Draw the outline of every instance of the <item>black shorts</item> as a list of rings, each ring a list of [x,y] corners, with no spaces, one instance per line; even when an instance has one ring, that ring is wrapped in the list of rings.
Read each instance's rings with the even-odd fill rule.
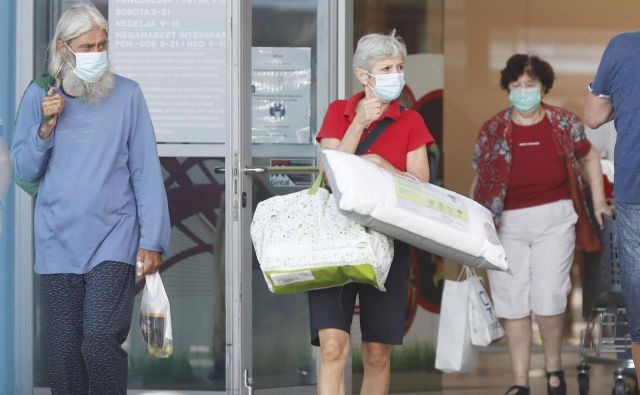
[[[310,291],[308,292],[312,345],[319,346],[318,330],[332,328],[343,330],[349,334],[357,295],[359,295],[360,319],[360,325],[362,336],[362,341],[373,342],[395,345],[401,345],[404,333],[405,309],[407,298],[409,274],[409,245],[396,240],[394,244],[394,258],[385,284],[386,292],[381,292],[369,284],[350,283],[343,286]]]

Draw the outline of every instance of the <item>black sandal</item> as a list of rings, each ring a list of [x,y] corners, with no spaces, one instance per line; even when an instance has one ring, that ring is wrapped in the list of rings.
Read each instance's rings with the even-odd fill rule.
[[[547,382],[547,389],[548,395],[566,395],[567,390],[564,375],[564,370],[558,370],[551,372],[546,372]],[[558,377],[560,381],[560,385],[556,387],[552,387],[549,383],[550,377]]]
[[[530,395],[530,392],[529,387],[526,387],[518,385],[513,385],[506,391],[505,395]],[[514,391],[515,389],[515,392],[511,392]]]

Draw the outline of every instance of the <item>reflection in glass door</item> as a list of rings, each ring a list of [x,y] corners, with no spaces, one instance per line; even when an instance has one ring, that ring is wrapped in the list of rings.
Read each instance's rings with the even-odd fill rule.
[[[215,168],[225,164],[222,158],[189,157],[185,158],[163,157],[161,161],[169,203],[172,228],[172,237],[170,249],[163,262],[162,275],[164,286],[170,298],[174,338],[174,356],[168,359],[153,359],[144,353],[136,311],[132,324],[131,333],[126,343],[129,354],[129,388],[224,391],[225,382],[224,233],[224,176],[215,173]],[[136,286],[137,295],[135,307],[139,305],[143,283],[139,280]]]
[[[248,211],[240,210],[240,224],[244,215],[250,216],[257,203],[272,196],[295,192],[309,187],[317,174],[312,171],[294,173],[285,171],[278,173],[268,171],[273,167],[302,167],[308,169],[317,169],[317,150],[314,139],[319,123],[316,116],[319,108],[322,113],[330,101],[328,85],[337,78],[330,73],[330,63],[336,59],[329,54],[337,49],[330,46],[330,34],[337,24],[336,5],[337,1],[306,0],[291,2],[272,0],[253,0],[252,5],[251,95],[245,102],[251,101],[251,127],[242,128],[237,152],[246,153],[247,159],[240,158],[238,165],[240,192],[247,195],[252,203]],[[240,310],[244,338],[242,344],[251,348],[251,362],[244,365],[251,379],[243,382],[251,385],[255,394],[313,394],[316,390],[317,349],[310,345],[307,294],[275,295],[269,292],[255,256],[251,254],[242,254],[242,280],[250,284],[251,299],[242,301],[251,311]],[[251,252],[248,224],[250,219],[241,226],[239,237]],[[234,214],[232,209],[227,211],[228,218]],[[252,147],[250,152],[243,151],[247,147]]]

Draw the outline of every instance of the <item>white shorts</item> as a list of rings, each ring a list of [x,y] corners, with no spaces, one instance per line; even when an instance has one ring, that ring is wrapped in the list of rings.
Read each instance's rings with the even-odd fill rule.
[[[566,310],[567,296],[571,288],[570,273],[575,247],[575,226],[578,217],[575,211],[571,200],[561,200],[555,202],[521,209],[505,210],[502,215],[499,236],[506,252],[511,273],[491,270],[487,271],[496,312],[499,318],[516,319],[527,317],[532,314],[545,316],[558,315]]]

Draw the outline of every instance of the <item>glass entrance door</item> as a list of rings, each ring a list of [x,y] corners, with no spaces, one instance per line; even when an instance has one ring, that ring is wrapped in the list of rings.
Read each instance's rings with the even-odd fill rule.
[[[233,31],[234,45],[241,52],[232,54],[234,67],[230,83],[235,86],[229,91],[239,94],[232,97],[233,133],[227,141],[226,173],[227,197],[226,204],[227,256],[227,339],[231,346],[226,350],[232,361],[227,378],[232,386],[232,393],[279,394],[312,394],[316,392],[317,350],[310,343],[307,294],[276,295],[269,292],[253,250],[249,234],[249,228],[254,209],[259,202],[276,195],[292,193],[309,187],[317,175],[317,149],[314,139],[328,104],[337,94],[338,47],[338,1],[308,0],[285,2],[278,0],[253,0],[251,4],[251,45],[245,46],[248,41],[236,42],[236,38],[247,38],[248,32],[239,28]],[[245,10],[235,10],[241,26],[249,19]]]
[[[328,68],[328,57],[318,38],[328,27],[321,24],[327,17],[319,7],[320,0],[309,0],[287,3],[270,0],[254,0],[252,10],[252,129],[252,164],[268,169],[275,167],[291,168],[298,167],[304,171],[299,173],[267,171],[253,175],[253,205],[272,196],[295,192],[309,187],[315,176],[317,150],[312,140],[318,123],[315,111],[319,103],[328,100],[316,93],[316,86],[329,84],[323,80],[323,69]],[[251,258],[252,302],[252,334],[254,387],[261,392],[278,387],[290,388],[291,393],[315,393],[316,353],[309,340],[307,294],[275,295],[268,290],[255,255]]]

